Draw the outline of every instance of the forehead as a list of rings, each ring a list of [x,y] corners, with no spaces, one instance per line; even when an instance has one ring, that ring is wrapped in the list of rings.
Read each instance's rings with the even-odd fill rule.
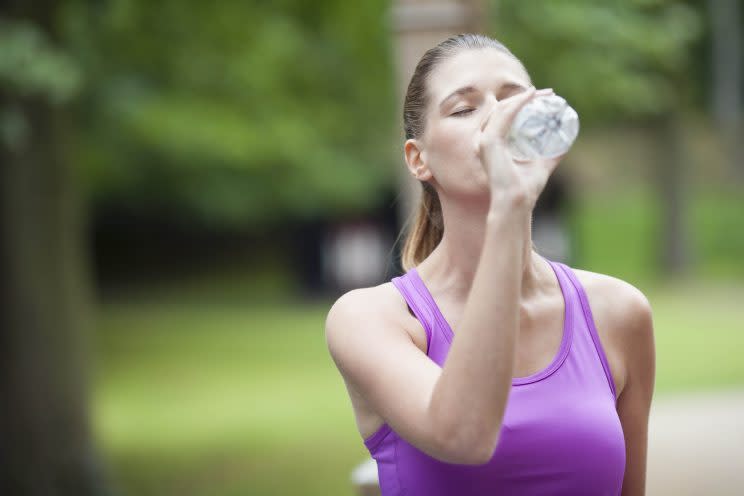
[[[436,105],[443,98],[455,89],[472,84],[479,88],[485,88],[496,87],[505,82],[516,82],[526,86],[530,85],[529,77],[519,62],[510,55],[500,50],[493,48],[483,48],[479,49],[465,49],[442,61],[432,72],[429,81],[429,90]]]

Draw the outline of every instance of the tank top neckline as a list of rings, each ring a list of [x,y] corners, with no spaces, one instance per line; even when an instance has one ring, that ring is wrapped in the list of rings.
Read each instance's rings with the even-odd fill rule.
[[[520,386],[543,380],[553,374],[563,363],[568,356],[573,335],[573,328],[574,312],[568,284],[564,279],[567,275],[561,275],[562,268],[560,262],[554,262],[544,257],[554,272],[558,281],[564,304],[563,331],[559,348],[552,360],[545,368],[527,376],[512,378],[512,386]],[[445,337],[450,344],[454,338],[454,333],[417,270],[416,267],[412,267],[408,272],[418,285]]]

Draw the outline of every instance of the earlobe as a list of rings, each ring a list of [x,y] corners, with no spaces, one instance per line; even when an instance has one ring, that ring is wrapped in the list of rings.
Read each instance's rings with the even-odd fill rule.
[[[423,164],[420,165],[420,166],[416,168],[415,175],[416,179],[424,181],[428,181],[432,176],[430,170]]]

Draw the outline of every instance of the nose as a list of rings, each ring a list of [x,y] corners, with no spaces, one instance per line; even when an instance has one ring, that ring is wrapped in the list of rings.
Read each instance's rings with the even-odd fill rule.
[[[498,101],[495,97],[489,93],[485,98],[483,105],[485,110],[484,114],[484,118],[481,124],[480,129],[482,133],[490,120],[496,109]]]

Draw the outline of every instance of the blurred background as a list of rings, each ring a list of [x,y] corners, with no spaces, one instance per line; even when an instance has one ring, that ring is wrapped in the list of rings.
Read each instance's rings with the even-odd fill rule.
[[[645,292],[654,310],[657,361],[656,402],[670,395],[744,389],[744,205],[742,5],[739,0],[529,1],[509,0],[277,1],[11,0],[0,5],[0,315],[0,493],[5,494],[353,495],[350,472],[367,457],[343,382],[326,350],[323,321],[333,301],[348,289],[379,284],[399,274],[400,235],[421,188],[404,172],[401,106],[408,80],[423,51],[457,32],[483,32],[503,42],[523,61],[537,87],[552,87],[579,111],[580,136],[547,187],[535,211],[533,240],[545,257],[626,280]]]

